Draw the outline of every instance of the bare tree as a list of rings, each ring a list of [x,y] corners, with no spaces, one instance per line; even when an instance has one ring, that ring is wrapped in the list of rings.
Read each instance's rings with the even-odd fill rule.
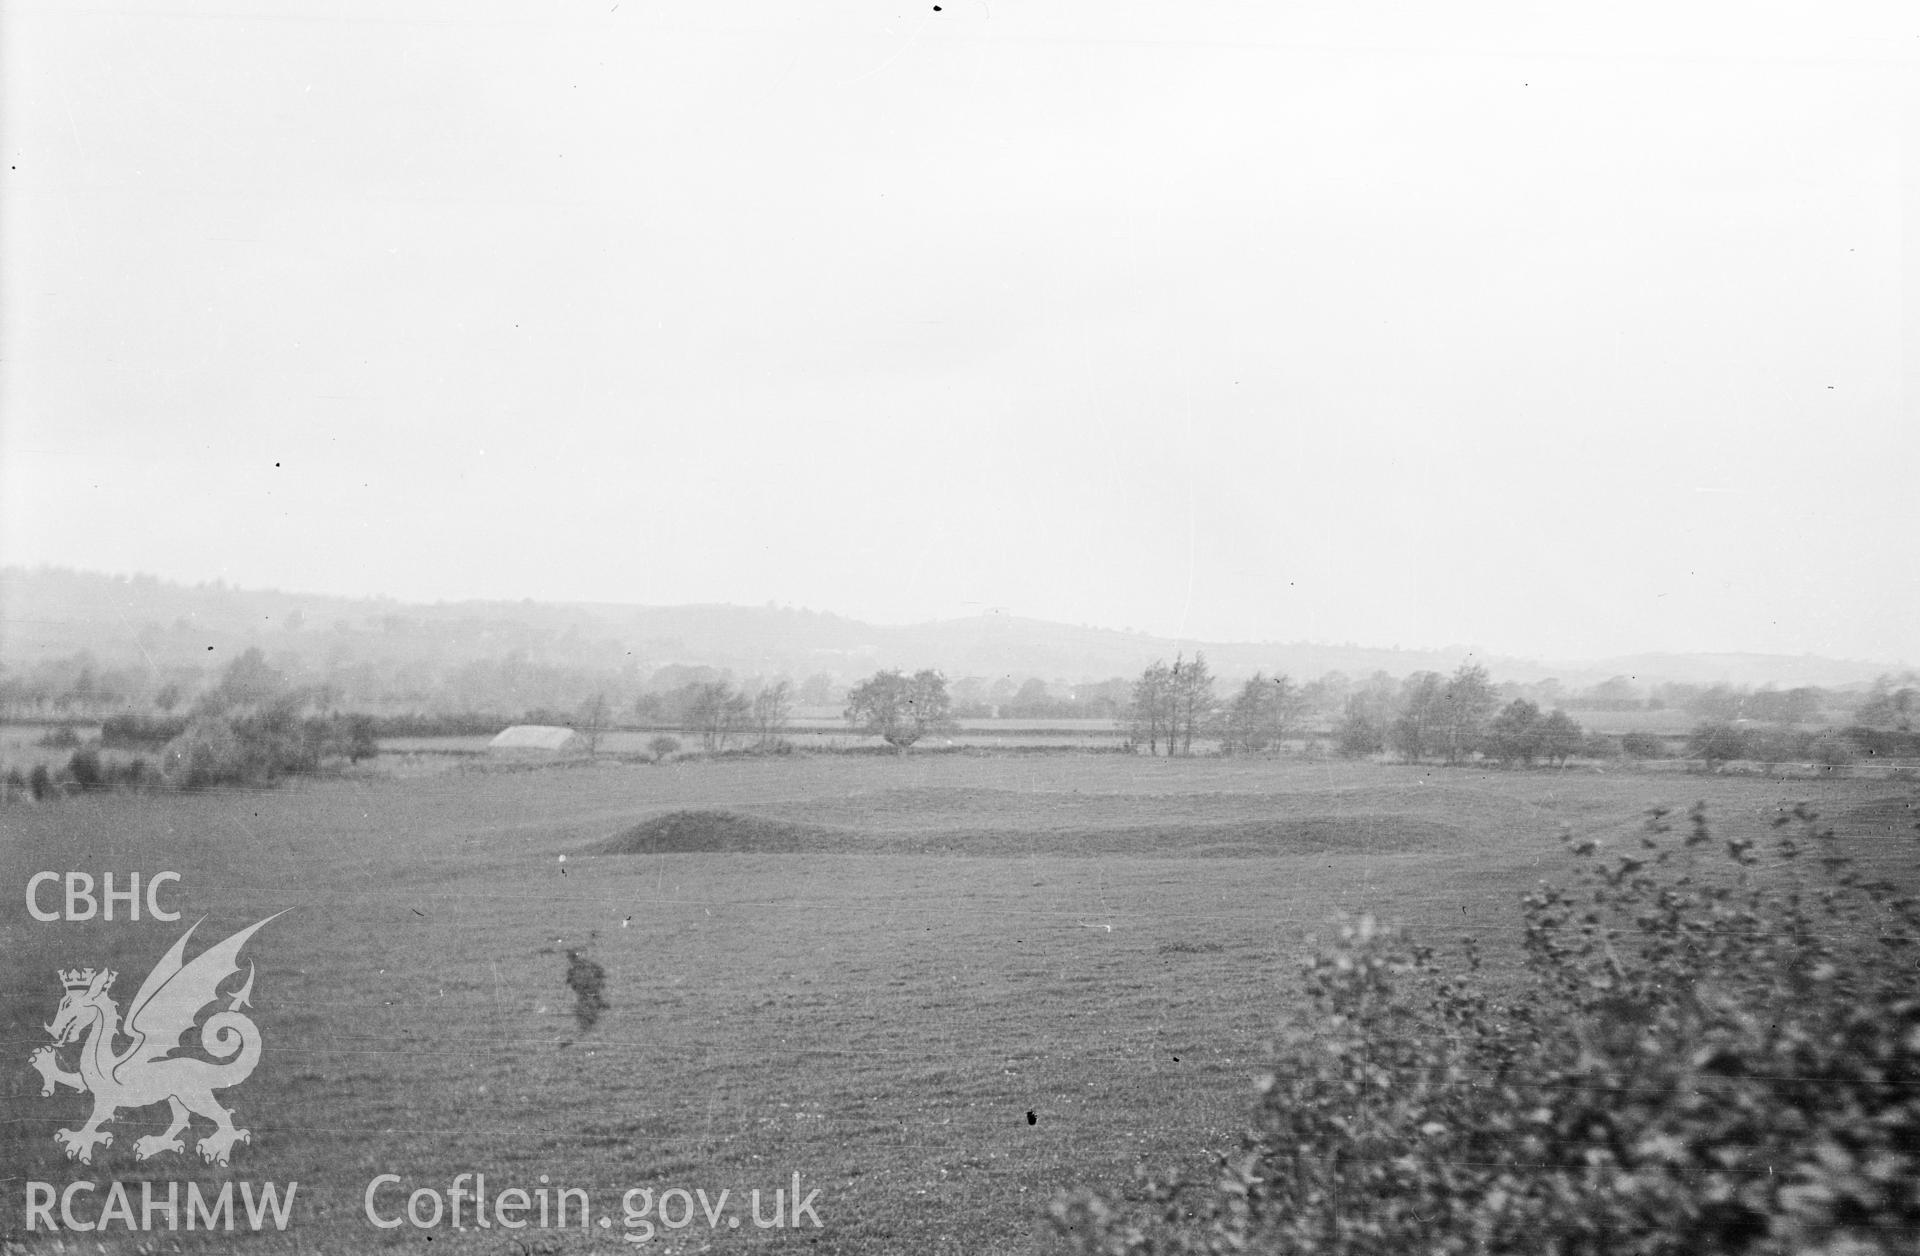
[[[1225,743],[1235,751],[1255,752],[1280,748],[1296,723],[1304,706],[1302,691],[1284,673],[1270,678],[1260,672],[1246,681],[1227,709],[1223,732]]]
[[[1213,680],[1202,653],[1197,653],[1193,661],[1184,664],[1178,657],[1171,671],[1174,715],[1173,732],[1179,739],[1181,754],[1191,755],[1193,738],[1214,711]]]
[[[582,705],[576,717],[575,728],[585,743],[589,755],[596,754],[603,736],[609,724],[611,708],[604,692],[597,692]]]
[[[751,702],[751,720],[757,736],[757,744],[760,749],[770,749],[778,743],[792,712],[792,687],[789,681],[782,679],[770,685],[762,687]]]
[[[1143,740],[1149,745],[1150,754],[1157,755],[1163,738],[1168,743],[1169,754],[1173,753],[1173,672],[1163,661],[1155,659],[1134,683],[1129,715],[1132,737],[1136,745]]]
[[[750,705],[745,696],[734,691],[730,683],[723,680],[704,683],[693,686],[686,712],[688,730],[701,736],[703,747],[709,751],[724,749],[744,731],[750,719]]]

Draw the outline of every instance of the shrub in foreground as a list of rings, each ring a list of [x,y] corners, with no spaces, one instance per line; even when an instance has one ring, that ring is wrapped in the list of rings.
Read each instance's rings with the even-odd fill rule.
[[[1715,846],[1699,808],[1677,844],[1657,812],[1639,849],[1604,857],[1591,841],[1570,845],[1578,861],[1572,888],[1545,887],[1524,899],[1526,980],[1511,1004],[1497,1004],[1480,990],[1470,943],[1465,974],[1443,972],[1429,950],[1363,919],[1304,969],[1314,1018],[1284,1045],[1238,1152],[1198,1179],[1144,1176],[1126,1201],[1084,1192],[1055,1201],[1051,1221],[1070,1251],[1116,1256],[1153,1253],[1741,1253],[1914,1251],[1920,1243],[1920,991],[1914,979],[1920,912],[1914,900],[1862,875],[1806,810],[1786,818],[1766,859],[1744,839]]]

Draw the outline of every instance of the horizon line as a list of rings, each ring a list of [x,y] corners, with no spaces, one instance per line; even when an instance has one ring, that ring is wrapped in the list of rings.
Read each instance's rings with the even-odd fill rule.
[[[1182,636],[1018,614],[996,605],[972,615],[890,622],[865,619],[839,612],[767,599],[760,602],[674,602],[652,603],[606,600],[488,596],[424,599],[381,593],[348,594],[230,583],[225,577],[190,581],[143,571],[121,572],[43,562],[34,564],[0,563],[0,579],[16,576],[65,575],[124,582],[144,581],[189,592],[212,589],[244,594],[388,604],[429,609],[474,606],[572,608],[653,611],[713,609],[746,612],[778,611],[824,617],[863,627],[896,631],[955,625],[994,618],[1170,645],[1235,649],[1267,647],[1357,651],[1382,654],[1465,656],[1467,660],[1574,667],[1638,659],[1726,658],[1800,660],[1882,667],[1894,672],[1915,669],[1908,660],[1759,650],[1646,648],[1585,657],[1558,657],[1493,650],[1471,643],[1413,646],[1297,638],[1235,639]],[[0,603],[0,625],[13,619]]]

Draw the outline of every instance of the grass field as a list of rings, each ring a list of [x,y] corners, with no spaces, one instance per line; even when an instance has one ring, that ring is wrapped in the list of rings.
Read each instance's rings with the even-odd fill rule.
[[[821,1230],[663,1230],[642,1251],[1028,1252],[1044,1202],[1061,1186],[1119,1184],[1137,1161],[1198,1164],[1233,1140],[1269,1039],[1295,1010],[1292,964],[1341,909],[1406,921],[1441,943],[1471,931],[1487,944],[1495,975],[1516,961],[1517,894],[1563,869],[1556,832],[1630,838],[1647,806],[1707,801],[1718,833],[1760,834],[1785,801],[1805,797],[1865,850],[1890,854],[1916,816],[1913,788],[1884,781],[1806,781],[1078,756],[804,756],[649,767],[610,765],[307,782],[265,792],[95,797],[2,812],[5,909],[4,1179],[0,1229],[21,1242],[23,1182],[159,1178],[299,1181],[289,1230],[246,1241],[256,1250],[623,1251],[619,1195],[630,1187],[730,1190],[736,1214],[750,1189],[817,1188]],[[180,1158],[137,1164],[132,1136],[159,1129],[162,1108],[128,1113],[119,1138],[89,1170],[65,1162],[51,1134],[85,1116],[72,1091],[45,1100],[25,1060],[62,995],[54,969],[95,963],[121,968],[120,1003],[185,926],[204,913],[195,948],[284,909],[248,946],[266,1051],[255,1077],[224,1095],[254,1136],[225,1171]],[[362,1216],[362,1191],[377,1173],[401,1175],[383,1210],[399,1212],[408,1191],[477,1170],[501,1187],[582,1186],[610,1230],[375,1230]],[[181,923],[38,923],[27,916],[21,888],[34,871],[179,871]],[[581,945],[606,971],[610,1011],[584,1032],[571,1018],[564,951]]]

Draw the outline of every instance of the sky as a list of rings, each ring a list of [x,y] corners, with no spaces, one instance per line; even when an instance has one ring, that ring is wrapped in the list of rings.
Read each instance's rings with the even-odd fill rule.
[[[1910,4],[1060,3],[297,0],[0,4],[0,560],[349,595],[807,606],[888,624],[997,612],[1206,640],[1307,640],[1581,659],[1644,651],[1763,651],[1920,663],[1920,424],[1915,423],[1914,223],[1920,17]]]

